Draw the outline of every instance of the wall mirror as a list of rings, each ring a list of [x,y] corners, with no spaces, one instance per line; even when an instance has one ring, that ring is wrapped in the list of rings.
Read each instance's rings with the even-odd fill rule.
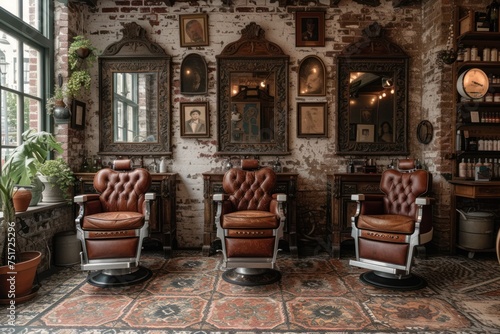
[[[288,68],[289,56],[285,55],[279,46],[265,39],[264,32],[259,25],[252,22],[243,29],[241,38],[235,42],[228,44],[217,58],[217,68],[219,77],[218,88],[218,154],[225,155],[279,155],[288,154],[288,127],[287,123],[288,97]]]
[[[99,59],[100,101],[100,155],[154,155],[171,156],[169,95],[170,58],[159,45],[148,40],[144,29],[135,23],[124,24],[122,40],[109,45],[103,52]]]
[[[407,155],[408,151],[407,138],[408,60],[409,58],[401,48],[384,37],[382,33],[382,27],[376,22],[363,30],[363,37],[358,41],[347,46],[338,57],[338,80],[339,102],[338,129],[338,154],[353,155]]]

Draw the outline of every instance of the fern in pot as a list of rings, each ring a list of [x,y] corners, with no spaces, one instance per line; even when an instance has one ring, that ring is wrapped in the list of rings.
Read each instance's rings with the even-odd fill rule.
[[[51,133],[43,132],[37,132],[33,130],[29,130],[22,134],[23,143],[14,149],[6,159],[3,165],[0,177],[0,196],[2,204],[3,218],[0,222],[0,300],[13,297],[9,294],[14,288],[16,298],[24,298],[33,295],[32,287],[37,267],[41,259],[41,253],[37,251],[18,252],[16,218],[13,200],[14,188],[19,185],[29,185],[36,172],[36,163],[43,162],[51,151],[62,152],[62,148]],[[6,280],[13,276],[12,272],[16,273],[14,282]]]
[[[45,188],[42,194],[42,202],[55,203],[53,202],[71,201],[71,192],[72,188],[75,183],[75,179],[74,174],[69,165],[61,157],[53,160],[47,160],[41,163],[37,163],[38,176],[45,186]]]

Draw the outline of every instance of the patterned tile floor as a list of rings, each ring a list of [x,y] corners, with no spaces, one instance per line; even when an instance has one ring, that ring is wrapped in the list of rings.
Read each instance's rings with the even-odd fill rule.
[[[373,288],[361,282],[358,275],[364,271],[348,266],[348,258],[332,259],[325,254],[297,259],[281,253],[278,262],[282,277],[281,282],[259,287],[243,287],[229,284],[221,279],[220,256],[204,257],[198,252],[181,251],[168,261],[155,253],[144,253],[143,265],[153,270],[153,277],[144,283],[129,287],[105,289],[95,287],[86,283],[86,276],[77,267],[59,268],[41,281],[42,286],[36,299],[16,306],[16,327],[6,326],[9,312],[4,304],[0,310],[0,333],[56,333],[60,334],[89,333],[151,334],[162,333],[390,333],[500,333],[500,280],[477,287],[472,286],[497,277],[500,273],[500,266],[493,255],[479,253],[472,259],[465,256],[417,258],[414,272],[427,280],[429,286],[417,291],[394,291]]]

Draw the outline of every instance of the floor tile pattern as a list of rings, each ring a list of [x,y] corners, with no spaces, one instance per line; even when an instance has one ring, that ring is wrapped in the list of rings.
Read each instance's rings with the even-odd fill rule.
[[[500,280],[477,286],[500,275],[500,266],[495,257],[484,254],[471,259],[466,256],[432,257],[416,260],[413,272],[425,278],[429,285],[418,291],[397,291],[373,288],[360,281],[359,276],[363,270],[349,266],[348,258],[334,259],[322,254],[313,257],[293,258],[286,254],[280,254],[277,265],[283,276],[280,282],[264,286],[238,286],[227,283],[221,277],[222,272],[220,255],[205,257],[194,251],[179,251],[169,260],[154,252],[146,252],[143,256],[143,264],[155,273],[148,281],[132,286],[107,289],[95,287],[86,283],[86,275],[77,267],[59,268],[43,280],[38,296],[31,301],[16,306],[16,327],[6,326],[8,313],[6,307],[0,308],[0,333],[113,334],[141,334],[174,333],[190,334],[219,333],[237,334],[242,333],[403,333],[496,333],[500,327]]]

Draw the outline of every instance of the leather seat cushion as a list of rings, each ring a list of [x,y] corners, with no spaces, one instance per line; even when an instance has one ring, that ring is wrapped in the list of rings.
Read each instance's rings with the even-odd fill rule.
[[[369,230],[382,232],[395,233],[412,234],[414,230],[415,226],[415,220],[411,217],[403,215],[383,214],[385,215],[360,215],[356,226],[360,229],[365,229]]]
[[[271,229],[276,228],[279,226],[278,220],[275,214],[266,211],[252,210],[246,210],[242,211],[238,211],[230,213],[224,215],[222,221],[222,227],[226,229],[229,228],[267,228]]]
[[[227,257],[231,258],[234,257],[272,257],[273,255],[275,240],[275,238],[250,238],[246,239],[238,238],[225,238],[226,245],[226,249]]]
[[[118,212],[106,212],[85,216],[83,221],[82,228],[84,230],[113,230],[136,229],[141,228],[144,224],[144,215],[140,213],[136,212],[126,211],[122,211]]]
[[[86,243],[87,255],[90,260],[100,259],[117,258],[132,258],[136,256],[137,249],[138,249],[139,240],[138,236],[133,238],[111,239],[104,239],[98,240],[86,239]]]

